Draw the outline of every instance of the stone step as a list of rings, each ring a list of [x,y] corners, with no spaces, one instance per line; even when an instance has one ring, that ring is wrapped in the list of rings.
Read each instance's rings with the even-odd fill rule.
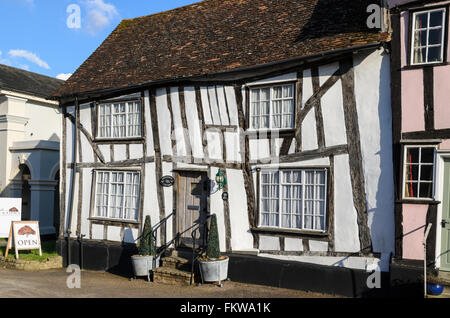
[[[177,269],[191,272],[191,261],[188,259],[176,256],[169,256],[167,257],[162,258],[162,267],[169,268]]]
[[[190,272],[185,271],[173,268],[161,267],[153,270],[153,281],[157,283],[167,284],[172,285],[177,285],[190,286],[190,280],[191,276]]]

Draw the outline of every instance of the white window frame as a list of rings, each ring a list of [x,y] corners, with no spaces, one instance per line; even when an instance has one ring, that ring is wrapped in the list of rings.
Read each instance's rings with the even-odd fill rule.
[[[140,198],[141,180],[141,175],[140,171],[134,170],[114,170],[98,169],[100,170],[94,170],[95,185],[94,183],[94,207],[91,216],[91,218],[95,219],[137,223],[139,222]],[[111,179],[112,173],[123,174],[123,183],[116,182],[116,184],[123,184],[123,191],[122,196],[123,200],[121,208],[122,208],[123,217],[111,217],[111,197],[114,195],[111,193],[112,177]],[[103,192],[99,193],[99,173],[107,174],[109,175],[108,180],[108,186],[107,193]],[[101,207],[106,208],[106,215],[98,211],[99,204],[98,199],[99,199],[98,194],[106,195],[108,201],[106,205],[102,205]],[[128,184],[132,189],[131,196],[127,197],[132,198],[137,201],[135,207],[129,206],[127,208],[127,203],[126,188]],[[132,174],[132,182],[127,184],[126,174]],[[135,218],[128,215],[130,209],[135,210]],[[137,183],[134,182],[137,175]],[[137,190],[135,190],[135,186],[137,186]]]
[[[124,140],[129,139],[142,138],[142,130],[143,103],[141,99],[135,99],[131,100],[115,101],[106,102],[102,102],[97,105],[97,118],[96,139],[101,140],[113,140],[117,139]],[[114,136],[114,128],[119,126],[114,124],[114,114],[121,114],[114,111],[114,105],[118,104],[125,104],[126,109],[124,115],[125,113],[125,118],[124,122],[125,126],[125,136]],[[105,122],[102,126],[101,112],[101,108],[106,106],[110,104],[111,110],[110,117],[110,126],[106,125],[106,114],[104,114],[105,118]],[[137,114],[139,115],[138,121],[139,129],[139,134],[133,134],[130,130],[131,126],[137,126],[135,122],[133,125],[129,124],[130,115]],[[134,104],[137,103],[139,112],[135,113],[130,112],[130,104]],[[109,126],[110,132],[110,136],[106,136],[106,130]],[[105,136],[101,136],[101,130],[103,127],[105,130]]]
[[[277,131],[290,130],[295,128],[295,122],[296,88],[296,84],[292,82],[288,82],[286,83],[276,83],[268,85],[254,86],[249,86],[249,113],[248,115],[249,131]],[[273,125],[274,108],[273,104],[274,100],[273,95],[274,88],[281,87],[283,88],[285,86],[292,86],[292,100],[291,119],[291,123],[290,127],[283,127],[283,115],[288,113],[283,113],[283,104],[281,111],[281,128],[274,128]],[[252,102],[253,104],[252,95],[253,97],[252,90],[256,90],[269,89],[269,101],[270,105],[269,120],[269,127],[254,128],[252,120],[254,116],[252,109]],[[282,97],[281,100],[285,100]]]
[[[438,9],[427,10],[415,12],[412,15],[411,29],[411,33],[410,38],[411,36],[410,61],[410,65],[421,65],[436,64],[443,63],[444,59],[444,52],[446,45],[445,41],[445,37],[447,22],[446,24],[447,14],[446,16],[447,11],[446,8],[436,8]],[[429,34],[430,30],[438,29],[442,28],[441,42],[440,47],[441,45],[441,60],[439,61],[428,62],[428,51],[430,47],[436,47],[440,45],[429,45]],[[419,30],[427,30],[427,42],[425,47],[419,45],[417,48],[426,48],[426,53],[425,62],[421,63],[414,63],[414,53],[416,48],[415,44],[415,33]],[[443,16],[442,25],[439,27],[430,27],[430,22],[431,12],[443,11]],[[427,28],[419,29],[415,29],[415,24],[416,16],[424,13],[428,13],[428,21]]]
[[[279,170],[273,169],[261,169],[260,173],[259,192],[259,196],[258,200],[259,205],[258,214],[258,228],[262,228],[293,231],[304,232],[326,233],[328,229],[328,169],[324,168],[284,168]],[[292,172],[301,172],[302,176],[301,178],[302,182],[299,184],[290,182],[288,185],[300,185],[302,189],[301,208],[302,227],[301,229],[294,227],[286,228],[288,227],[283,227],[282,216],[283,216],[282,207],[283,196],[282,191],[282,186],[284,184],[282,177],[282,173],[287,171]],[[314,188],[313,209],[315,209],[315,201],[324,201],[324,212],[323,216],[324,220],[324,229],[320,230],[315,229],[316,221],[316,217],[321,216],[315,214],[315,211],[312,212],[313,218],[312,229],[305,228],[305,205],[306,195],[305,186],[311,184],[306,184],[306,180],[305,176],[306,172],[312,172],[310,171],[319,172],[324,172],[325,176],[324,185],[325,188],[323,200],[318,199],[316,187],[316,184],[313,185]],[[273,226],[262,225],[262,202],[263,198],[262,194],[262,190],[263,183],[261,178],[263,173],[269,173],[279,172],[279,210],[278,214],[279,218],[278,227]],[[291,216],[296,214],[290,213]]]
[[[435,181],[436,159],[436,154],[437,146],[433,145],[424,145],[405,145],[403,153],[403,165],[402,188],[402,198],[405,200],[411,200],[422,201],[426,200],[433,201],[434,199]],[[407,179],[407,154],[409,148],[420,148],[419,155],[419,163],[418,180],[416,181],[418,185],[417,190],[419,196],[420,194],[420,183],[432,183],[432,192],[431,197],[407,197],[405,194],[406,186],[407,182],[406,177]],[[422,153],[421,148],[430,148],[434,149],[433,163],[421,163]],[[421,181],[421,166],[433,166],[433,177],[431,181]]]

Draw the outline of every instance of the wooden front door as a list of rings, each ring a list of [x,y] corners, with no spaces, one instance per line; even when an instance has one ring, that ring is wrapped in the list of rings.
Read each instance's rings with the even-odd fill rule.
[[[209,184],[207,174],[202,172],[179,172],[177,182],[177,203],[176,226],[177,235],[179,236],[177,247],[192,247],[195,238],[195,244],[197,247],[205,245],[205,233],[202,225],[205,221],[208,213],[207,206],[208,186]],[[192,235],[194,231],[194,238]]]
[[[442,226],[441,243],[441,248],[440,269],[446,271],[450,271],[450,160],[445,160],[444,165],[444,183],[443,190],[442,213],[442,218],[440,226]]]

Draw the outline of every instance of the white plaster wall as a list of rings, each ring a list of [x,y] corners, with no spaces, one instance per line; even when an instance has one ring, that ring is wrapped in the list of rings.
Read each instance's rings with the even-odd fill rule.
[[[174,206],[173,197],[173,187],[168,188],[166,186],[163,190],[165,207],[165,216],[166,216],[170,215],[173,211]],[[163,176],[168,175],[173,175],[173,164],[171,163],[163,162],[162,165]],[[173,229],[172,231],[173,226],[173,222],[169,221],[166,226],[166,235],[167,241],[171,240],[173,237]]]
[[[223,201],[221,196],[223,191],[219,191],[210,196],[210,214],[216,214],[217,218],[218,231],[219,235],[219,240],[220,250],[225,253],[226,250],[226,240],[225,235],[226,237],[225,225],[224,206]],[[215,176],[218,172],[218,168],[214,167],[211,167],[210,172],[210,176]]]
[[[312,168],[325,167],[329,167],[330,165],[330,161],[328,157],[323,158],[312,159],[308,160],[289,163],[284,163],[264,164],[256,165],[253,167],[258,168],[279,168],[277,167],[284,168],[296,168],[300,167],[305,168],[311,167]]]
[[[347,144],[347,136],[345,122],[343,105],[342,88],[341,79],[335,84],[333,85],[321,99],[321,103],[324,127],[326,148],[328,147]]]
[[[185,103],[187,120],[188,128],[188,135],[190,139],[191,149],[192,147],[192,153],[195,158],[204,158],[202,138],[203,138],[201,131],[201,124],[199,123],[195,89],[194,87],[186,87],[184,91],[185,95]]]
[[[143,211],[144,217],[144,221],[146,215],[150,215],[151,219],[152,225],[159,223],[159,205],[157,195],[157,182],[155,172],[155,163],[146,163],[145,167],[144,192]],[[157,242],[160,242],[159,237],[159,230],[158,233]]]
[[[385,272],[389,272],[389,259],[384,257],[380,258],[362,257],[335,257],[313,256],[286,256],[266,254],[260,254],[257,256],[268,258],[290,261],[295,261],[305,263],[309,263],[337,267],[349,268],[362,270],[366,270],[368,265],[374,263],[378,265],[381,271]]]
[[[280,249],[280,241],[278,237],[260,235],[259,238],[259,249],[262,251],[279,251]]]
[[[326,242],[310,240],[309,243],[310,251],[313,252],[327,252],[328,250],[328,242]]]
[[[207,142],[209,158],[212,159],[219,160],[223,159],[222,150],[222,146],[221,133],[216,131],[217,130],[207,130],[206,133]]]
[[[285,251],[303,251],[303,243],[301,239],[292,238],[286,237],[285,240]]]
[[[351,185],[349,161],[348,155],[335,156],[335,179],[334,186],[335,192],[334,199],[335,205],[334,216],[335,227],[334,225],[335,237],[335,252],[357,252],[360,250],[360,246],[357,222],[357,213],[353,203],[352,185]]]
[[[80,132],[80,139],[81,143],[82,155],[83,162],[94,162],[94,152],[92,147],[84,134]],[[78,157],[77,160],[79,159]]]
[[[150,156],[155,156],[154,147],[153,135],[152,126],[150,108],[150,103],[149,92],[147,89],[144,93],[144,106],[145,126],[145,130],[147,147],[147,155]],[[152,105],[153,108],[156,105]]]
[[[122,241],[121,234],[121,228],[116,226],[108,226],[107,231],[107,240],[110,241]]]
[[[104,231],[104,227],[103,225],[93,224],[92,227],[92,239],[95,240],[103,240],[104,234],[103,236]]]
[[[242,161],[240,151],[240,141],[239,134],[237,133],[225,132],[224,135],[226,146],[226,157],[228,162],[240,162]]]
[[[200,89],[203,112],[205,123],[206,125],[210,125],[214,123],[213,122],[209,104],[208,88],[206,87],[201,87]]]
[[[319,82],[321,86],[339,69],[339,62],[336,62],[332,63],[325,65],[319,67]]]
[[[217,98],[215,87],[216,86],[210,86],[209,88],[208,86],[209,106],[210,104],[211,113],[214,125],[222,125],[221,120]]]
[[[221,124],[227,127],[230,123],[228,116],[228,112],[225,97],[224,86],[216,86],[216,93],[218,102],[219,112],[221,119]]]
[[[110,149],[110,145],[98,145],[99,149],[103,156],[106,162],[111,162],[111,156]]]
[[[266,159],[271,157],[270,149],[270,139],[250,139],[249,142],[250,160]]]
[[[226,94],[225,94],[227,102],[229,114],[230,121],[230,125],[237,126],[239,126],[239,121],[236,98],[235,94],[234,87],[230,86],[225,86],[224,90]]]
[[[129,145],[130,153],[130,159],[139,159],[143,158],[144,154],[143,152],[143,148],[142,144],[131,144]]]
[[[394,252],[394,235],[395,231],[394,212],[394,195],[392,149],[392,118],[390,96],[390,67],[389,56],[385,55],[381,49],[367,56],[362,54],[356,56],[354,61],[355,67],[355,87],[361,143],[364,175],[366,182],[366,190],[368,214],[374,252],[380,252],[387,253]]]
[[[303,71],[303,88],[302,101],[302,105],[304,106],[308,100],[312,97],[313,93],[313,87],[311,75],[311,70],[309,69]]]
[[[29,118],[29,120],[25,128],[25,140],[40,140],[61,141],[61,127],[62,119],[59,108],[56,106],[45,105],[29,100],[26,104],[24,117]]]
[[[126,145],[124,144],[116,144],[112,147],[114,147],[114,161],[122,161],[127,160]]]
[[[138,237],[138,229],[131,228],[127,227],[125,227],[124,230],[124,234],[123,241],[126,243],[135,243]]]
[[[172,155],[172,148],[170,134],[171,121],[171,117],[170,112],[168,108],[167,101],[166,88],[156,90],[156,101],[157,115],[159,136],[160,142],[160,146],[162,155]]]
[[[170,138],[175,139],[176,143],[176,153],[179,156],[186,156],[187,154],[185,138],[185,133],[183,128],[181,115],[179,95],[177,86],[170,89],[171,94],[170,95],[171,100],[174,128],[173,136]],[[173,149],[174,154],[175,153],[175,149]]]
[[[243,176],[242,170],[227,169],[228,184],[234,186],[229,186],[229,196],[230,218],[232,238],[231,241],[233,250],[253,250],[253,238],[249,230],[249,225],[248,218],[246,192],[245,187],[246,187]]]
[[[83,197],[82,207],[81,226],[81,233],[87,237],[89,237],[89,218],[91,214],[91,197],[92,189],[93,169],[81,169],[79,173],[83,173],[83,189],[82,193]],[[94,202],[94,210],[95,208],[95,198],[93,198]]]
[[[315,114],[315,110],[314,108],[309,111],[302,124],[302,151],[305,151],[318,149],[318,143],[316,123]]]

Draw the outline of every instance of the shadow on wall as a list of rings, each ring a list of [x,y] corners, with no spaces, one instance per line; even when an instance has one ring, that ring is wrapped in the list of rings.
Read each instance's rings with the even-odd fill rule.
[[[307,23],[302,28],[295,42],[300,42],[315,38],[330,37],[334,35],[346,33],[360,32],[366,28],[368,32],[377,32],[379,31],[367,28],[366,21],[369,14],[366,12],[369,5],[373,3],[379,4],[379,1],[373,0],[362,0],[358,1],[352,0],[343,0],[339,1],[331,0],[318,0],[313,13]],[[348,10],[343,11],[341,7],[346,7]]]

